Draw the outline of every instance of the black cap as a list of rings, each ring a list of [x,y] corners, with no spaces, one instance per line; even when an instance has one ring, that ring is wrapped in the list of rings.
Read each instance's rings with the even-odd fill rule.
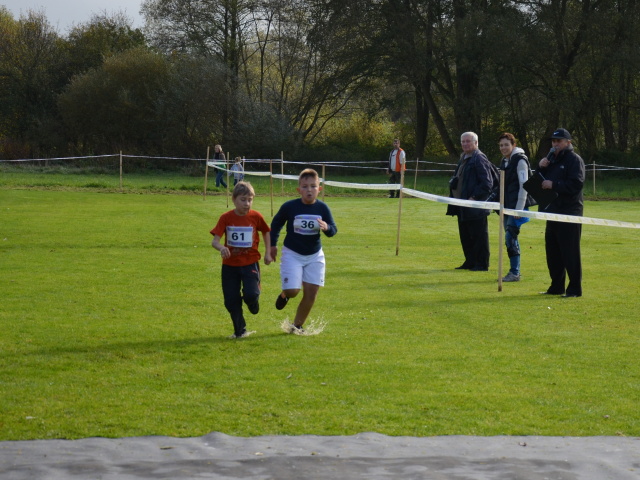
[[[566,129],[562,128],[557,128],[553,133],[551,137],[553,140],[553,138],[558,139],[565,139],[570,140],[572,139],[571,135]]]

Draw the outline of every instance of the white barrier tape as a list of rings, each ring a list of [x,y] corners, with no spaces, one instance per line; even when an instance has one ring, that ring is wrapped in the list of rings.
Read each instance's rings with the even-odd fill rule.
[[[324,163],[322,164],[316,164],[314,165],[318,167],[322,166],[331,167],[346,167],[354,169],[359,169],[380,170],[387,170],[387,168],[381,167],[356,166],[354,165],[342,165],[335,163]]]
[[[270,176],[270,172],[266,172],[246,171],[247,170],[239,171],[227,169],[215,164],[212,162],[208,162],[209,166],[221,171],[227,173],[231,176],[235,174],[241,174],[245,176],[249,175],[258,176]],[[276,176],[274,174],[274,179]],[[294,178],[297,179],[297,177]]]
[[[240,172],[246,176],[248,175],[257,176],[270,176],[270,173],[268,172],[262,172],[246,171]],[[233,171],[232,173],[239,173],[234,171]]]
[[[503,212],[507,215],[526,217],[537,219],[563,222],[616,227],[640,229],[640,224],[628,222],[588,217],[567,215],[542,212],[514,210],[505,208]],[[439,196],[405,188],[403,187],[402,192],[412,196],[442,203],[449,204],[494,210],[499,210],[500,204],[496,202],[481,202],[457,199]]]
[[[347,188],[363,189],[378,190],[400,190],[402,186],[401,184],[364,184],[343,182],[331,181],[327,181],[323,183],[328,186],[331,186]]]
[[[136,158],[156,160],[174,160],[197,161],[205,161],[206,159],[202,158],[198,158],[176,157],[152,157],[140,155],[122,155],[123,158]]]
[[[250,163],[275,163],[279,164],[282,163],[287,163],[280,159],[249,159],[243,158],[243,162]]]
[[[69,157],[42,158],[34,159],[22,159],[8,160],[0,159],[0,162],[24,162],[47,161],[69,160],[82,159],[105,158],[114,157],[118,157],[118,154],[108,154],[106,155],[87,156]]]
[[[402,189],[403,194],[407,194],[415,197],[442,203],[466,207],[478,208],[490,210],[498,210],[501,205],[497,202],[492,202],[474,201],[440,196],[406,188]]]
[[[366,184],[330,181],[325,181],[324,185],[337,187],[376,190],[402,190],[403,194],[440,203],[490,210],[499,210],[501,205],[497,202],[485,202],[466,200],[440,196],[406,188],[401,188],[401,184]],[[640,224],[606,219],[541,212],[515,210],[511,209],[503,209],[504,214],[516,216],[522,216],[536,219],[556,221],[570,223],[640,229]],[[19,162],[76,159],[83,159],[117,157],[118,154],[80,157],[65,157],[42,159],[0,160],[0,162]],[[276,179],[292,180],[297,181],[300,176],[292,175],[272,174],[268,172],[249,172],[243,171],[243,175],[266,176],[271,176]],[[207,165],[232,175],[237,172],[226,169],[209,160]],[[181,159],[176,157],[160,157],[126,156],[128,158],[150,158]],[[203,160],[201,159],[188,159],[184,158],[181,160]],[[636,168],[626,168],[630,170],[639,170]],[[283,162],[287,163],[302,163],[300,162]]]
[[[504,214],[508,215],[525,217],[537,219],[557,221],[567,223],[574,223],[592,225],[598,225],[615,227],[640,229],[640,224],[613,220],[579,216],[567,215],[552,213],[529,211],[523,211],[504,208]]]
[[[619,167],[621,168],[598,168],[594,170],[598,172],[605,171],[617,171],[636,170],[640,170],[640,168],[630,168],[624,167],[626,168]],[[594,169],[593,169],[588,170],[593,173]]]
[[[295,175],[290,175],[276,174],[272,174],[273,178],[278,179],[291,180],[295,180],[295,181],[299,180],[299,176]]]
[[[640,224],[613,220],[559,214],[542,212],[513,210],[514,209],[503,209],[504,214],[515,216],[522,216],[536,219],[549,220],[570,223],[575,223],[591,225],[596,225],[640,229]],[[499,210],[500,204],[496,202],[481,202],[457,199],[439,196],[405,188],[401,191],[409,195],[441,203],[449,204],[494,210]]]
[[[281,158],[275,159],[242,159],[246,162],[265,163],[278,163],[311,165],[322,166],[322,165],[339,167],[357,164],[380,164],[380,161],[334,161],[323,163],[315,163],[287,161]],[[105,155],[81,156],[63,157],[24,159],[0,159],[0,162],[22,162],[45,161],[102,158],[117,157],[120,154],[107,154]],[[203,161],[207,159],[201,158],[173,157],[156,157],[140,155],[129,155],[123,154],[122,158],[136,158],[168,160]],[[596,171],[619,170],[640,170],[638,167],[630,167],[599,164],[595,164]],[[457,163],[434,162],[432,161],[422,160],[418,163],[423,164],[443,165],[455,167]],[[452,170],[417,170],[420,171],[447,172]],[[594,164],[589,163],[584,166],[592,171]],[[413,162],[413,160],[408,158],[407,163]],[[211,162],[208,163],[211,167]]]
[[[631,167],[617,166],[600,164],[596,164],[596,167],[606,167],[610,169],[629,170],[640,170],[640,168]],[[591,164],[587,164],[585,166],[590,168]]]

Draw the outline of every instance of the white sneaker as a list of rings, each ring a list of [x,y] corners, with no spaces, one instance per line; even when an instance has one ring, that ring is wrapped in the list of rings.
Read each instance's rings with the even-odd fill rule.
[[[242,335],[236,336],[238,335],[233,334],[226,338],[232,339],[243,338],[244,338],[249,336],[257,332],[253,331],[245,331]]]

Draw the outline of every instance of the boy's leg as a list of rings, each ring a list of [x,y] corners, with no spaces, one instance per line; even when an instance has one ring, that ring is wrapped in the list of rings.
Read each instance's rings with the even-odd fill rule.
[[[284,246],[281,253],[280,270],[282,292],[278,296],[275,303],[277,310],[282,310],[286,305],[289,299],[298,295],[302,283],[303,265],[300,260],[300,256],[296,254]]]
[[[320,287],[321,286],[304,282],[303,283],[303,296],[299,304],[294,321],[294,326],[298,327],[302,327],[308,317],[317,297]]]
[[[260,270],[259,263],[257,262],[247,266],[241,267],[242,275],[243,300],[247,305],[250,312],[255,315],[259,312],[259,297],[261,292],[260,275]]]
[[[234,327],[234,334],[238,337],[242,335],[246,329],[246,324],[242,310],[242,300],[241,291],[242,275],[240,267],[235,267],[226,265],[222,265],[222,286],[225,306],[231,316]]]
[[[294,326],[300,328],[304,323],[308,317],[317,297],[320,287],[324,286],[325,276],[325,257],[322,249],[309,258],[303,269],[302,284],[303,297],[298,307],[294,321]]]

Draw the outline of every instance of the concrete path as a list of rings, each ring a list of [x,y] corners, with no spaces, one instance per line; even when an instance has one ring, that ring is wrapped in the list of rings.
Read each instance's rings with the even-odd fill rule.
[[[399,479],[468,480],[640,480],[640,437],[476,437],[458,436],[418,438],[412,437],[391,437],[374,433],[367,433],[351,436],[270,436],[243,438],[214,433],[198,438],[146,437],[114,439],[92,438],[77,440],[0,441],[0,480],[107,480],[172,479],[316,480],[357,479],[378,480]]]

